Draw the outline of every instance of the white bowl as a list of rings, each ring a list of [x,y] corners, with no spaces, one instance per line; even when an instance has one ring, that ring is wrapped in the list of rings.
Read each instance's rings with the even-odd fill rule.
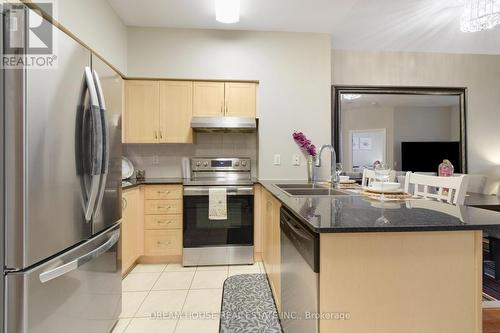
[[[402,184],[395,182],[373,182],[370,184],[370,188],[377,191],[396,191],[400,189],[400,185]]]

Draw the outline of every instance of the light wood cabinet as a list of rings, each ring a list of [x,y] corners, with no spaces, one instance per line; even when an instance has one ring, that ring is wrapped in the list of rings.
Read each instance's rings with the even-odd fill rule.
[[[280,238],[280,212],[281,204],[271,193],[264,189],[262,189],[262,209],[261,216],[262,220],[263,244],[263,251],[262,253],[264,265],[275,301],[279,312],[281,310],[281,253],[280,249],[281,245]]]
[[[192,109],[192,103],[193,99],[192,88],[193,83],[190,81],[163,81],[141,80],[127,80],[125,87],[125,102],[124,127],[124,143],[192,143],[193,139],[191,127]]]
[[[348,320],[334,320],[326,317],[320,320],[319,332],[349,332],[391,333],[412,332],[441,333],[447,332],[460,333],[478,333],[483,331],[481,318],[482,282],[482,231],[388,232],[352,233],[320,233],[319,313],[324,314],[342,312],[351,316]]]
[[[225,85],[225,116],[236,117],[256,117],[256,84],[252,83],[228,82]]]
[[[156,229],[182,229],[183,225],[182,214],[176,215],[169,214],[171,215],[145,215],[145,229],[149,229],[153,230]]]
[[[181,199],[183,194],[182,193],[182,186],[176,185],[147,185],[145,188],[145,200],[152,199]]]
[[[254,186],[254,256],[258,262],[262,260],[262,215],[261,217],[262,211],[262,187],[259,183]]]
[[[205,117],[256,117],[256,83],[231,82],[181,81],[127,80],[125,84],[125,105],[123,119],[123,143],[193,143],[193,132],[191,126],[192,116]]]
[[[179,262],[182,258],[182,236],[183,222],[182,205],[183,189],[182,185],[172,184],[174,185],[144,185],[123,191],[122,198],[122,223],[119,253],[122,263],[122,275],[127,274],[133,267],[136,262],[147,263],[158,263]]]
[[[173,230],[145,230],[145,256],[178,256],[182,255],[182,229],[175,229]]]
[[[224,116],[224,82],[194,82],[193,105],[193,115],[201,117],[217,117]]]
[[[216,117],[220,117],[224,116],[231,117],[256,117],[256,83],[230,82],[194,82],[193,105],[193,116]]]
[[[126,274],[133,266],[142,253],[142,228],[141,221],[142,215],[140,189],[138,188],[123,191],[122,198],[122,222],[120,246],[122,266],[122,274]]]
[[[160,117],[159,108],[159,82],[155,81],[150,81],[128,80],[125,84],[125,113],[123,117],[124,121],[124,143],[159,143],[159,121]]]
[[[144,215],[144,249],[145,261],[152,262],[180,261],[182,254],[182,230],[183,226],[182,189],[182,185],[145,185]]]
[[[145,214],[182,214],[182,200],[145,200]]]
[[[160,120],[159,138],[161,143],[193,143],[193,136],[191,126],[191,122],[193,111],[193,82],[183,81],[161,81],[159,93],[160,99],[159,104],[160,110],[159,114]]]

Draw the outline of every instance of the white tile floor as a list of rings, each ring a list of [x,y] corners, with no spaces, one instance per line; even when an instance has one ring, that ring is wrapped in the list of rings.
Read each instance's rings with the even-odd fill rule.
[[[219,317],[221,305],[223,283],[227,277],[240,274],[263,273],[262,263],[258,262],[253,265],[235,266],[217,266],[184,268],[179,264],[157,265],[137,265],[133,270],[123,281],[122,313],[113,333],[194,333],[198,332],[209,333],[219,333]],[[163,317],[159,319],[151,316],[156,313],[161,313]]]

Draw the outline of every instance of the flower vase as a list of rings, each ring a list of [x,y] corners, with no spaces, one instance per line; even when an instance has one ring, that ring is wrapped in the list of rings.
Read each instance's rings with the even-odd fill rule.
[[[313,182],[316,180],[315,173],[315,159],[313,156],[309,155],[307,158],[307,170],[308,182]]]

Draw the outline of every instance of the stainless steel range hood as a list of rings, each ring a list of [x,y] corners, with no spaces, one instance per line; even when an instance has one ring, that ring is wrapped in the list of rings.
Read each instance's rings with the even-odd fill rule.
[[[193,117],[191,122],[191,126],[194,131],[201,132],[252,132],[256,131],[257,127],[257,121],[255,118],[245,117]]]

